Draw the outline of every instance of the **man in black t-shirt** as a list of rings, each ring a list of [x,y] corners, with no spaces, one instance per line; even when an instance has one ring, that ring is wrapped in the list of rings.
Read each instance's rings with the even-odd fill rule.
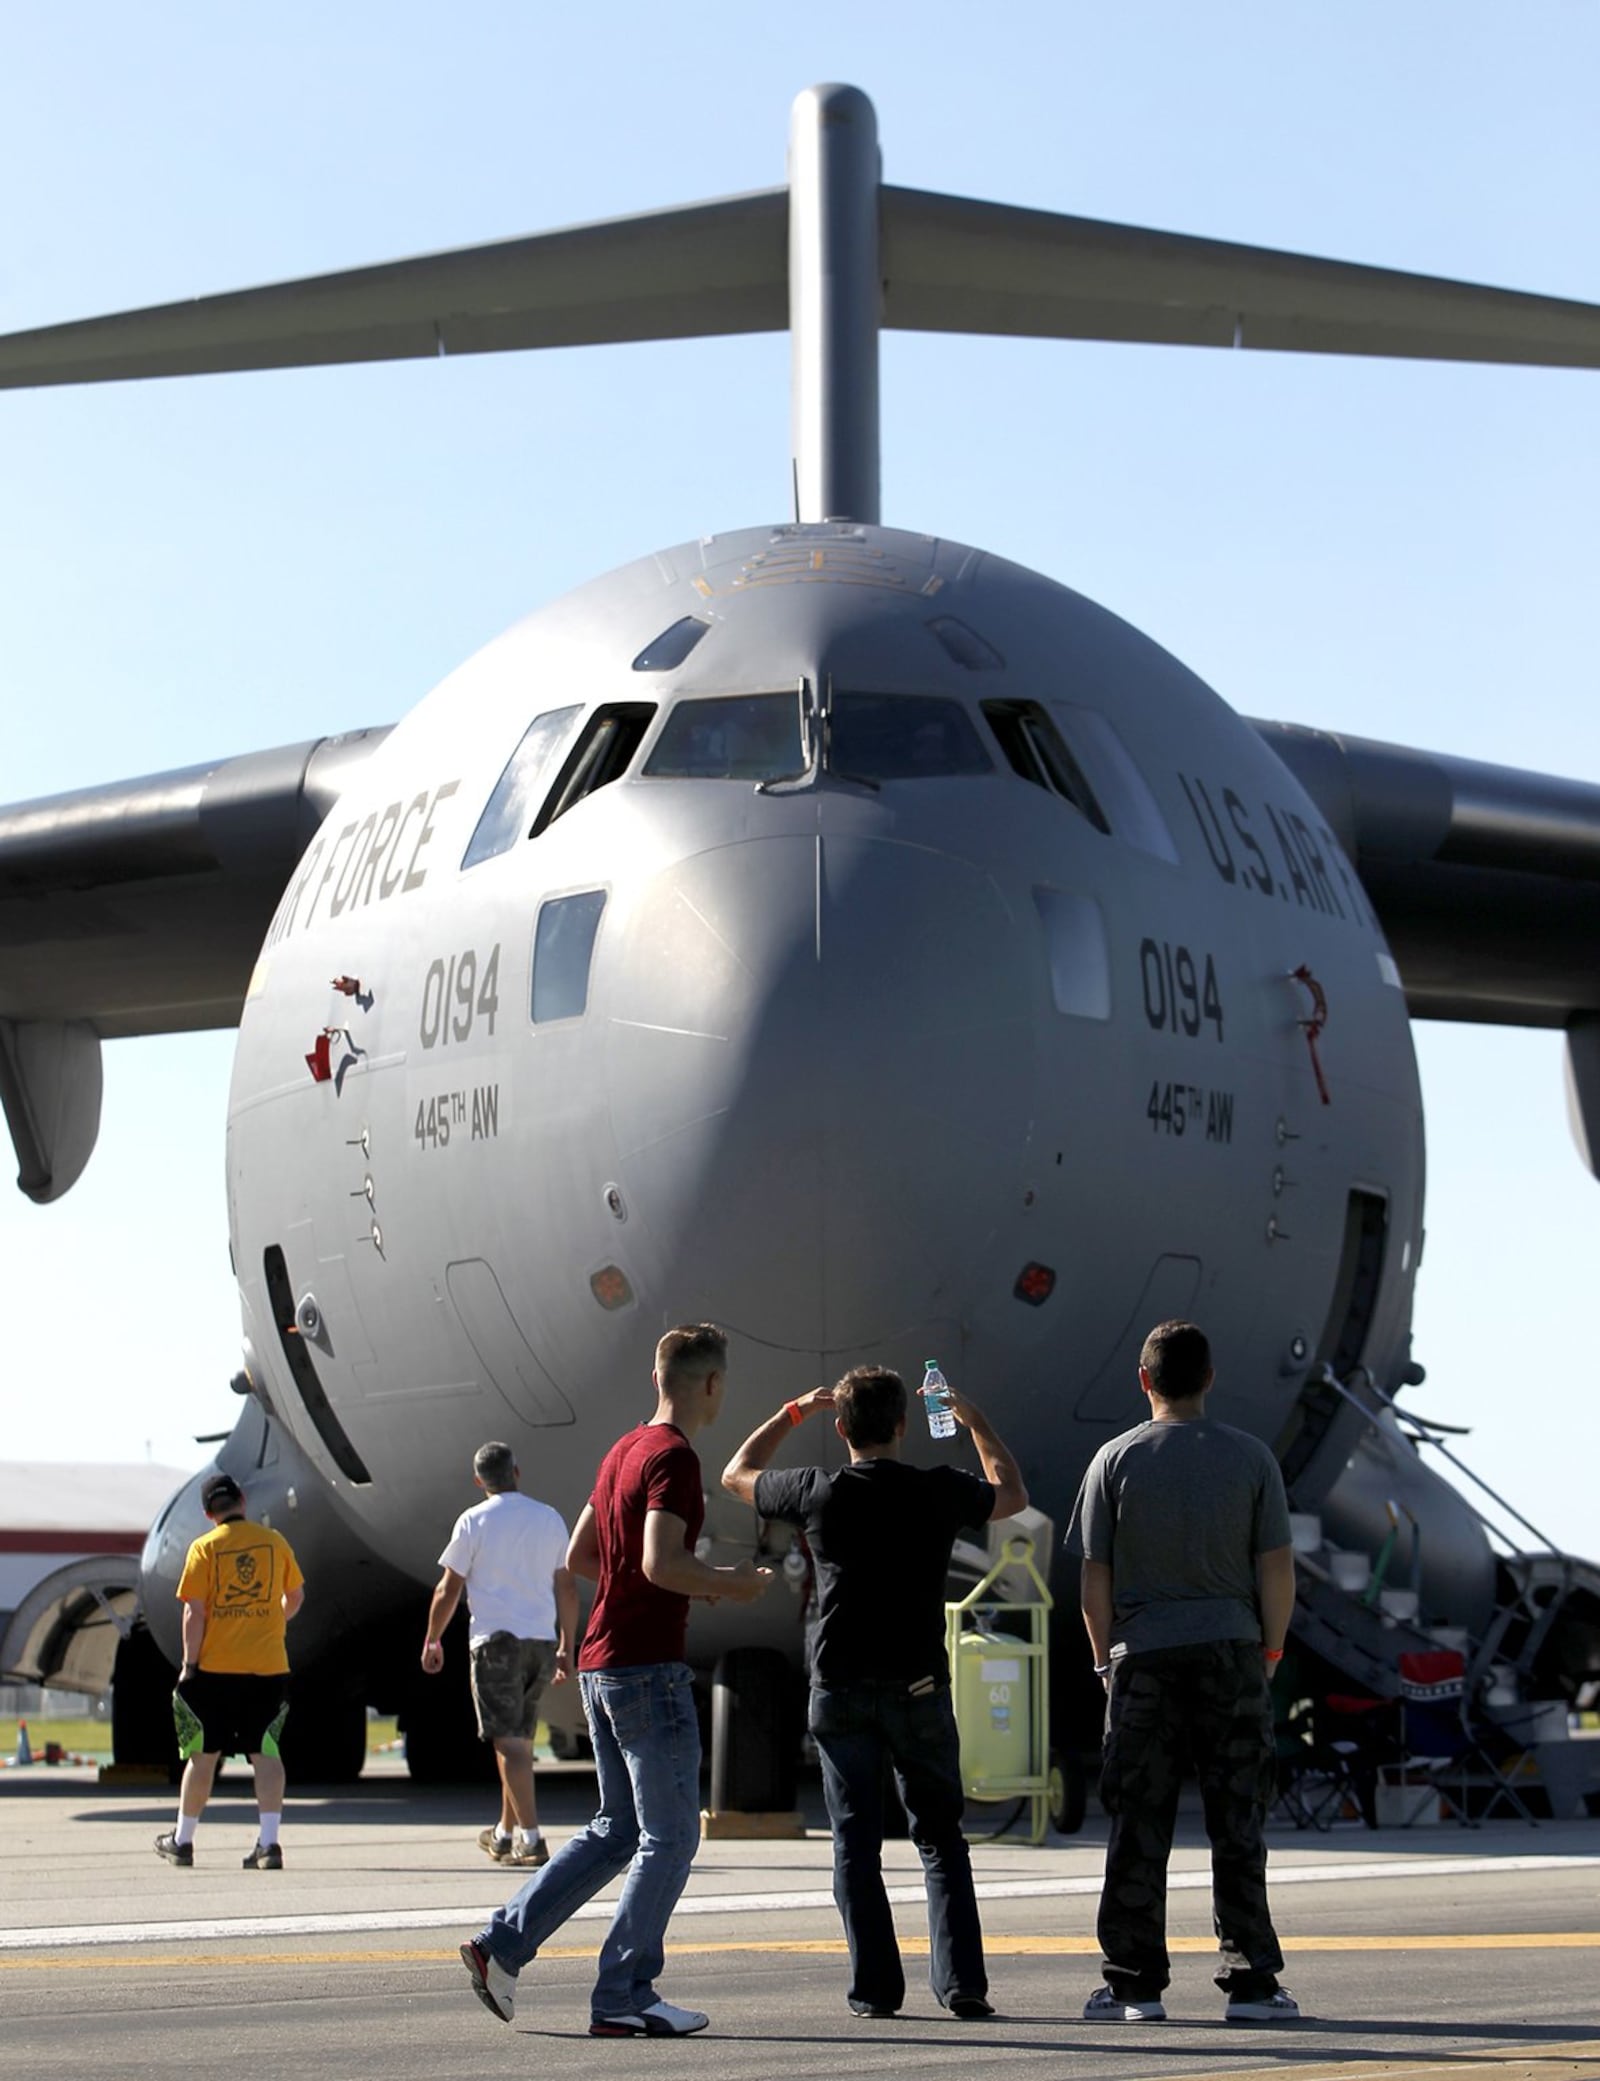
[[[881,1869],[885,1764],[892,1765],[924,1868],[931,1939],[930,1983],[940,2005],[961,2020],[991,2016],[979,1918],[961,1820],[964,1803],[945,1642],[944,1603],[951,1550],[957,1532],[1024,1509],[1027,1494],[1014,1461],[980,1412],[958,1395],[952,1412],[973,1438],[985,1479],[948,1467],[912,1468],[900,1462],[908,1398],[901,1376],[883,1367],[862,1367],[789,1403],[748,1438],[723,1473],[723,1485],[767,1518],[803,1528],[816,1567],[819,1616],[812,1646],[809,1728],[819,1752],[834,1843],[835,1898],[844,1921],[852,1963],[848,2005],[857,2016],[892,2017],[903,2004],[906,1983]],[[851,1457],[844,1469],[767,1469],[788,1430],[828,1408]]]

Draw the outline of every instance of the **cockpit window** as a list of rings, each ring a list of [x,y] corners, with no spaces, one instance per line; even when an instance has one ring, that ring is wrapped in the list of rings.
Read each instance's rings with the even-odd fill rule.
[[[1180,865],[1180,854],[1154,793],[1111,721],[1101,712],[1065,702],[1050,703],[1069,741],[1075,746],[1117,838],[1173,865]]]
[[[501,775],[478,822],[461,863],[463,871],[507,850],[532,826],[533,805],[555,757],[581,709],[574,705],[539,715],[528,728]]]
[[[936,697],[835,692],[832,697],[827,764],[838,775],[879,782],[992,773],[993,764],[967,711],[957,701]]]
[[[1101,832],[1109,832],[1110,825],[1085,776],[1047,712],[1038,702],[996,700],[983,702],[983,712],[1015,774],[1070,803]]]
[[[581,800],[621,777],[631,763],[655,715],[656,704],[643,702],[612,703],[595,710],[561,769],[529,834],[536,837]]]
[[[710,623],[690,615],[679,620],[664,630],[633,659],[632,669],[637,672],[654,672],[671,670],[682,664],[707,633]]]
[[[970,671],[991,671],[1004,669],[1005,661],[990,643],[965,623],[953,616],[942,616],[931,619],[927,625],[953,661]]]
[[[646,778],[683,779],[771,780],[798,773],[805,765],[798,693],[792,692],[681,700],[673,708],[642,771]]]

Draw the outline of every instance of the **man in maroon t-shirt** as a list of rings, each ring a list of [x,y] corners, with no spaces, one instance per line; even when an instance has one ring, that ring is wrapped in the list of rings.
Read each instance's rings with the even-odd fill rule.
[[[567,1551],[567,1568],[599,1585],[577,1665],[599,1782],[600,1810],[460,1952],[478,1996],[497,2019],[511,2021],[518,1974],[553,1932],[625,1866],[630,1867],[598,1963],[589,2030],[595,2036],[683,2036],[707,2027],[708,2016],[664,2001],[653,1984],[663,1965],[665,1931],[698,1846],[700,1741],[684,1647],[690,1597],[752,1601],[767,1589],[771,1574],[747,1562],[715,1569],[694,1556],[704,1517],[703,1477],[690,1440],[719,1413],[726,1379],[727,1347],[724,1332],[705,1324],[670,1330],[657,1346],[653,1379],[658,1402],[652,1418],[625,1436],[607,1453]]]

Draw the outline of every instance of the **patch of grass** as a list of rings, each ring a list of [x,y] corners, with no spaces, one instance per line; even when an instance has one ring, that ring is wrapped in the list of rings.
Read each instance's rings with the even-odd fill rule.
[[[64,1753],[109,1757],[111,1750],[111,1723],[87,1717],[41,1717],[26,1719],[32,1753],[37,1758],[43,1757],[47,1743],[56,1742]],[[0,1755],[8,1759],[14,1756],[18,1737],[19,1719],[0,1717]]]

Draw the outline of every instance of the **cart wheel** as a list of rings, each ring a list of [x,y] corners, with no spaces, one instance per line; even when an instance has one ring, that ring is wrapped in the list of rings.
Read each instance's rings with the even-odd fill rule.
[[[1069,1835],[1078,1833],[1083,1825],[1086,1811],[1087,1785],[1084,1769],[1076,1754],[1051,1749],[1046,1782],[1046,1804],[1050,1824],[1059,1833]]]

